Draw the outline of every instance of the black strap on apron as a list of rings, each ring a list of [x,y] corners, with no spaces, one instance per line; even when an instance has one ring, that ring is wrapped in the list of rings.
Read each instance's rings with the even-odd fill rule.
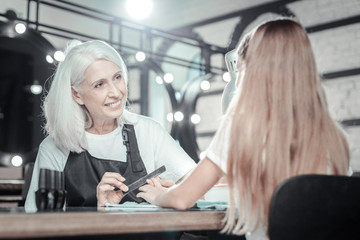
[[[125,124],[122,131],[124,143],[127,149],[126,161],[120,161],[101,159],[91,156],[88,151],[86,151],[79,153],[70,152],[64,169],[65,181],[65,186],[67,193],[67,206],[97,206],[96,188],[105,172],[116,172],[121,174],[126,180],[124,184],[129,184],[142,177],[148,175],[140,155],[137,143],[134,127],[133,125]],[[139,191],[135,190],[124,197],[121,201],[121,203],[128,201],[143,202],[144,200],[135,196]]]

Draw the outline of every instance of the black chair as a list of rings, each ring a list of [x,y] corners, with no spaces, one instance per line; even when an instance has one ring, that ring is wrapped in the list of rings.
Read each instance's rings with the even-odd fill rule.
[[[345,240],[360,239],[360,177],[335,176],[323,175],[301,175],[289,179],[280,184],[275,191],[270,205],[269,220],[269,234],[270,240]]]

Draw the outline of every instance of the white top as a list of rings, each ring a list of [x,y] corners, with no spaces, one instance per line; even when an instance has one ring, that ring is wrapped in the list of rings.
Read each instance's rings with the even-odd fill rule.
[[[221,133],[221,131],[217,131],[210,144],[206,151],[206,157],[208,158],[221,168],[221,169],[226,175],[227,171],[227,163],[228,155],[230,144],[230,140],[231,120],[225,118],[223,123],[225,127]]]
[[[197,165],[158,122],[150,118],[132,113],[126,111],[127,119],[133,121],[139,150],[147,172],[149,173],[165,164],[167,170],[159,177],[170,179],[176,182],[193,168]],[[35,193],[38,188],[38,181],[40,168],[45,168],[59,171],[63,171],[65,167],[69,153],[69,151],[62,151],[56,147],[49,136],[41,142],[35,163],[31,182],[25,204],[25,210],[28,212],[36,211]],[[93,134],[86,132],[86,137],[88,144],[88,152],[94,157],[102,159],[121,161],[126,161],[126,148],[123,144],[122,132],[122,128],[120,127],[107,134],[101,135]]]

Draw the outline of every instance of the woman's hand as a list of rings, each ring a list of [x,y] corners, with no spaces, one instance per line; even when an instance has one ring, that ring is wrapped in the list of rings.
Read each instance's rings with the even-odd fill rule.
[[[171,180],[167,179],[161,179],[158,177],[150,179],[146,180],[148,184],[143,186],[139,188],[139,192],[136,196],[144,199],[149,203],[161,206],[161,199],[162,195],[166,193],[168,187],[175,185],[173,184],[175,183]]]
[[[97,186],[97,206],[100,207],[105,206],[106,203],[115,204],[119,204],[123,196],[123,192],[124,192],[128,191],[128,187],[124,184],[125,178],[120,175],[119,173],[111,172],[106,172],[103,176],[100,182]],[[114,191],[114,187],[120,188],[119,189],[118,191]]]
[[[172,179],[164,179],[158,178],[160,182],[161,186],[166,187],[164,188],[168,188],[176,184],[174,182]],[[151,180],[153,179],[147,179],[147,184],[149,184],[153,186],[155,186],[153,181]]]

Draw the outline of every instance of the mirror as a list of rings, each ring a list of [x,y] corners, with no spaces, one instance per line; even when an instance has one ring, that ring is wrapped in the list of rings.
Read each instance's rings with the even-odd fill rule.
[[[7,22],[0,22],[0,127],[0,166],[10,167],[15,166],[22,166],[29,162],[35,161],[36,153],[37,148],[44,137],[41,128],[43,124],[41,114],[41,105],[42,89],[46,81],[53,73],[54,66],[46,60],[46,57],[54,52],[55,48],[37,31],[28,27],[24,33],[20,34],[15,31],[15,21],[12,20]],[[14,162],[14,156],[20,156],[23,161]]]

